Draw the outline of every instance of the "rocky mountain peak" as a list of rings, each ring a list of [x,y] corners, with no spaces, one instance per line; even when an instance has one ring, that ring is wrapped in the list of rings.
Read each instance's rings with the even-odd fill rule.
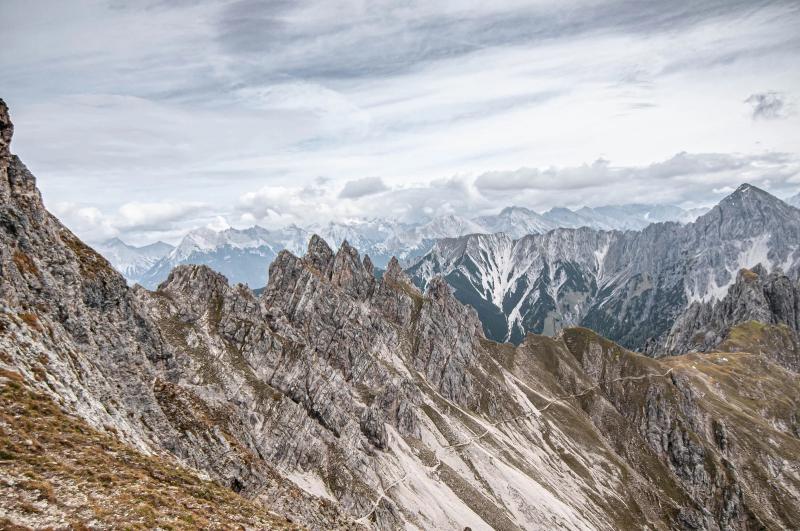
[[[389,262],[386,270],[383,276],[384,279],[394,282],[402,282],[410,284],[411,282],[396,257],[392,257]]]
[[[797,210],[773,195],[753,185],[743,184],[723,199],[707,213],[699,217],[690,227],[694,227],[702,235],[714,235],[715,238],[727,241],[766,237],[772,242],[771,246],[784,247],[791,245],[800,238],[800,216]],[[751,266],[754,264],[750,263],[743,266]]]
[[[515,214],[537,215],[536,212],[524,207],[516,206],[510,206],[502,209],[499,215],[502,216],[511,216]]]
[[[367,271],[370,275],[374,275],[374,265],[372,261],[369,256],[365,254],[363,258],[363,266],[366,272]]]
[[[103,242],[103,245],[109,247],[123,246],[127,247],[128,245],[118,237],[114,237]]]
[[[332,264],[334,257],[334,253],[326,241],[317,234],[313,234],[310,238],[304,260],[321,272],[326,272]]]
[[[769,273],[765,267],[760,262],[751,268],[742,268],[738,273],[736,283],[753,283],[765,278]]]
[[[732,193],[724,198],[720,203],[720,207],[752,207],[761,204],[767,204],[782,203],[781,200],[764,190],[748,183],[743,183]]]
[[[334,258],[331,274],[331,280],[333,284],[339,287],[349,294],[359,299],[366,298],[373,290],[375,279],[372,273],[365,268],[364,264],[361,260],[358,251],[344,239]]]
[[[545,212],[545,215],[563,215],[567,214],[571,215],[576,213],[575,212],[565,207],[552,207],[551,209]],[[587,208],[583,207],[582,210]]]
[[[778,198],[764,190],[746,183],[741,185],[732,193],[721,200],[710,212],[699,219],[711,216],[729,216],[746,217],[762,223],[775,216],[782,217],[796,215],[792,208]]]
[[[676,354],[688,351],[709,351],[717,348],[730,337],[732,328],[747,322],[784,326],[786,333],[797,341],[797,335],[800,330],[800,285],[788,277],[779,268],[769,272],[761,263],[753,267],[741,269],[724,298],[705,302],[694,302],[676,320],[665,340],[665,353]],[[789,349],[783,348],[779,356],[775,356],[775,361],[791,370],[800,369],[800,356],[788,355]]]
[[[182,293],[186,294],[195,293],[199,294],[205,298],[211,298],[221,293],[228,284],[228,279],[223,275],[204,265],[195,265],[181,265],[172,270],[166,281],[163,282],[158,288],[158,292],[169,293]]]

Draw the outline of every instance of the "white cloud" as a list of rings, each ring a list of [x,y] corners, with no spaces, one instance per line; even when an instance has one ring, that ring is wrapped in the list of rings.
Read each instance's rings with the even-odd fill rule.
[[[169,202],[147,203],[131,202],[123,205],[118,209],[117,226],[122,229],[149,229],[160,228],[174,222],[186,219],[188,217],[208,210],[208,205],[199,202],[189,203],[175,203]]]
[[[75,232],[89,241],[102,241],[118,235],[119,231],[114,227],[112,222],[103,213],[98,207],[82,206],[74,203],[64,202],[54,204],[50,207],[55,215]]]
[[[214,217],[214,219],[206,225],[206,227],[218,232],[225,230],[231,227],[230,223],[229,223],[225,217],[219,215]]]
[[[160,239],[173,240],[179,237],[188,230],[204,223],[209,218],[209,206],[202,203],[164,202],[150,203],[130,202],[122,205],[114,211],[106,212],[97,206],[90,206],[67,202],[53,204],[52,210],[65,224],[87,241],[95,243],[114,237],[122,237],[130,242],[147,243]],[[219,223],[218,217],[209,222]]]

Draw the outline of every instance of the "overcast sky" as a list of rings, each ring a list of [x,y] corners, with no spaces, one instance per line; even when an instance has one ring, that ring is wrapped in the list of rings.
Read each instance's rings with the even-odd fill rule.
[[[595,0],[524,1],[510,0],[336,0],[126,1],[1,0],[3,35],[0,56],[0,95],[9,104],[16,127],[13,148],[37,176],[47,205],[83,237],[95,242],[118,234],[130,242],[173,241],[189,227],[303,224],[383,215],[404,220],[449,213],[472,216],[515,204],[543,211],[552,207],[646,202],[696,206],[715,202],[745,180],[783,197],[800,191],[800,2]]]

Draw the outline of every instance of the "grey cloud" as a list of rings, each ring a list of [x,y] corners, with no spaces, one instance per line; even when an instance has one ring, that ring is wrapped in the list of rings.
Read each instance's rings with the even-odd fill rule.
[[[274,70],[272,75],[341,79],[392,75],[404,72],[422,63],[457,57],[490,47],[526,44],[552,39],[602,33],[631,33],[642,34],[688,28],[711,19],[746,14],[766,5],[792,3],[763,0],[647,1],[614,0],[565,6],[561,4],[529,6],[493,4],[490,13],[447,9],[448,4],[436,2],[405,2],[379,1],[366,3],[341,1],[319,6],[310,1],[240,0],[229,5],[218,17],[216,27],[218,40],[225,51],[235,56],[246,55],[259,62],[264,58]],[[330,10],[329,17],[308,16],[321,8]],[[256,75],[264,77],[265,73],[261,68]]]
[[[475,181],[475,186],[482,192],[502,192],[532,189],[537,187],[537,182],[541,175],[540,170],[533,168],[521,168],[514,171],[493,171],[484,173],[477,177]]]
[[[707,196],[710,186],[702,184],[703,179],[726,178],[734,183],[745,178],[738,175],[747,175],[749,179],[759,180],[780,185],[798,173],[797,161],[790,155],[783,153],[771,153],[750,155],[682,152],[664,161],[642,166],[614,166],[602,158],[592,164],[572,167],[540,169],[534,168],[522,168],[512,171],[496,171],[483,173],[475,179],[474,185],[482,193],[493,197],[522,192],[543,192],[560,193],[577,190],[595,190],[600,187],[609,192],[609,186],[617,184],[629,186],[632,191],[638,188],[643,190],[661,187],[657,181],[674,180],[675,192],[681,192],[689,185],[702,196]],[[676,193],[680,200],[691,199],[689,194],[685,198]]]
[[[691,56],[668,62],[660,71],[660,75],[667,75],[689,70],[705,70],[730,65],[738,61],[751,60],[774,54],[795,54],[800,46],[800,39],[794,34],[789,35],[775,35],[771,37],[779,42],[768,42],[763,44],[746,40],[726,43],[735,49],[719,49],[700,51],[695,51]],[[797,17],[796,11],[793,16]]]
[[[400,118],[386,127],[386,131],[402,131],[412,129],[419,131],[436,128],[442,125],[452,125],[462,122],[466,122],[490,116],[516,111],[522,108],[533,106],[549,102],[554,99],[567,94],[567,90],[561,91],[550,90],[534,93],[496,98],[488,98],[472,102],[468,105],[461,102],[437,105],[435,112],[431,112],[424,115],[411,115]]]
[[[354,199],[379,193],[389,190],[389,189],[380,177],[367,177],[365,178],[353,180],[346,182],[343,188],[339,194],[339,198]]]
[[[743,157],[727,154],[702,153],[696,154],[681,152],[667,160],[655,163],[642,168],[630,171],[640,173],[642,177],[650,177],[658,179],[667,179],[680,176],[735,170],[740,170],[749,166],[758,160],[759,156]]]
[[[784,100],[784,96],[776,92],[766,92],[764,93],[756,93],[749,96],[744,102],[752,106],[752,116],[754,120],[759,119],[772,119],[785,118],[786,104]]]

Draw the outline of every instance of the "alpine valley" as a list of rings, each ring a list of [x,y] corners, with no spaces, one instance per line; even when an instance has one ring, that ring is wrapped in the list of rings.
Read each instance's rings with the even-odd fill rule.
[[[800,212],[752,186],[744,186],[694,223],[658,223],[625,232],[592,228],[554,228],[538,234],[472,234],[438,240],[405,272],[396,258],[386,260],[383,274],[346,239],[335,252],[323,238],[300,230],[267,234],[257,230],[191,235],[192,246],[155,247],[147,260],[135,259],[117,242],[118,256],[141,270],[156,266],[171,270],[155,290],[134,286],[46,210],[33,175],[10,150],[13,128],[5,104],[0,101],[0,500],[0,528],[313,529],[792,529],[800,523],[800,386],[798,379],[798,254]],[[259,295],[203,264],[170,265],[198,249],[217,249],[224,238],[226,252],[264,248],[270,262],[267,286]],[[648,357],[629,348],[677,356]]]

